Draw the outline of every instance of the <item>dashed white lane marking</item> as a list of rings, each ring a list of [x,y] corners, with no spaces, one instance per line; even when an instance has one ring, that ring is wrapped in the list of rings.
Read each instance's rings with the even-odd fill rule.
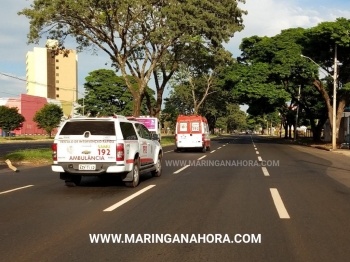
[[[14,191],[19,190],[30,187],[35,186],[33,185],[28,185],[26,186],[25,186],[17,188],[14,189],[1,192],[0,193],[1,194],[9,193]]]
[[[219,149],[221,149],[221,147],[216,148]]]
[[[187,165],[183,167],[173,173],[174,174],[176,174],[182,171],[191,165]]]
[[[259,156],[258,155],[258,159],[261,163],[262,160],[263,159]]]
[[[224,145],[223,146],[223,147],[227,145],[226,144]]]
[[[266,167],[262,167],[262,170],[264,174],[264,176],[270,176],[268,171]]]
[[[206,155],[203,156],[196,160],[200,160],[206,157]]]
[[[257,150],[257,148],[254,149]]]
[[[259,154],[259,151],[256,151],[256,154]]]
[[[124,199],[109,207],[102,211],[107,212],[112,211],[124,204],[131,200],[132,199],[147,191],[152,188],[156,186],[155,185],[151,185],[135,193]]]
[[[270,188],[270,191],[276,208],[279,215],[281,219],[289,219],[290,217],[287,211],[279,194],[277,189],[275,188]]]
[[[164,152],[165,153],[174,152],[172,151],[173,150]]]
[[[213,153],[217,150],[214,150],[209,153]]]

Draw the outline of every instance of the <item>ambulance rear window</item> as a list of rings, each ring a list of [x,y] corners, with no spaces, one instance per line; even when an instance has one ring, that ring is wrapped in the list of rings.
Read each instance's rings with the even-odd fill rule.
[[[191,122],[191,130],[192,132],[196,132],[200,131],[200,123],[198,122]]]
[[[74,121],[70,122],[67,122],[62,129],[60,133],[60,135],[82,135],[87,131],[88,131],[93,135],[115,136],[116,132],[115,131],[114,122],[112,121]]]
[[[180,122],[179,125],[179,131],[182,132],[186,132],[187,130],[188,123],[186,122]]]

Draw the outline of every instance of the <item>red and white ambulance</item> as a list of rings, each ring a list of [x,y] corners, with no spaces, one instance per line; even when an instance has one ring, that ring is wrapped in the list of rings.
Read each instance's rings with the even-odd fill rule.
[[[182,149],[201,149],[203,153],[206,151],[210,151],[210,133],[208,123],[206,118],[202,116],[195,115],[187,116],[183,115],[179,115],[177,119],[175,134],[175,140],[176,150],[178,151]]]

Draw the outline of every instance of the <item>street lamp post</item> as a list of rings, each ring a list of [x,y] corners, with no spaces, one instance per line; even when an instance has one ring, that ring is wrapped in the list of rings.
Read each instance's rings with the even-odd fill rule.
[[[336,125],[336,104],[337,84],[337,46],[335,43],[334,66],[334,72],[333,76],[331,75],[327,72],[327,74],[333,78],[333,102],[332,123],[332,149],[336,149]],[[300,56],[306,58],[307,58],[321,68],[323,68],[322,67],[309,57],[302,55]]]
[[[299,109],[300,97],[301,87],[299,84],[298,91],[298,96],[297,98],[298,102],[296,110],[295,126],[294,133],[294,141],[298,140],[297,139],[298,133],[297,134],[298,120]]]
[[[337,83],[337,45],[335,45],[335,49],[334,64],[334,73],[333,80],[334,78],[333,85],[333,117],[332,134],[332,148],[335,149],[336,149],[336,101]]]

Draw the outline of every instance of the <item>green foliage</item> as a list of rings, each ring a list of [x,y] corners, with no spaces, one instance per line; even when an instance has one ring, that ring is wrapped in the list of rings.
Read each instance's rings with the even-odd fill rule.
[[[265,113],[269,113],[274,111],[276,107],[283,105],[287,101],[289,97],[288,93],[284,90],[282,85],[271,77],[271,66],[266,62],[257,62],[248,64],[236,63],[229,67],[224,71],[222,79],[224,83],[223,85],[225,89],[229,89],[234,100],[241,104],[245,104],[249,106],[248,113],[254,115],[261,115]]]
[[[216,122],[216,127],[222,130],[226,130],[227,128],[227,117],[219,117]]]
[[[227,105],[227,110],[228,114],[227,119],[227,128],[229,131],[232,130],[236,130],[241,129],[245,127],[247,123],[247,117],[246,113],[241,110],[238,104],[231,104]]]
[[[58,127],[60,123],[63,116],[63,111],[61,107],[55,104],[45,104],[44,107],[37,111],[33,119],[33,121],[37,123],[38,128],[43,129],[48,133],[50,137],[52,132],[54,128]]]
[[[15,107],[10,108],[5,106],[0,106],[0,127],[3,131],[8,132],[12,131],[18,128],[22,127],[22,125],[25,120],[25,118],[19,113],[18,112],[18,108],[13,108]]]
[[[243,0],[218,0],[214,3],[209,0],[197,0],[181,1],[173,0],[163,1],[133,0],[79,0],[35,0],[30,8],[26,8],[17,14],[26,16],[30,21],[30,30],[28,36],[28,43],[37,43],[43,34],[47,34],[50,38],[59,40],[61,47],[68,36],[75,38],[78,45],[78,51],[85,49],[91,49],[95,51],[101,49],[110,56],[111,65],[120,70],[135,101],[133,111],[135,115],[139,114],[140,98],[144,93],[152,73],[160,69],[163,74],[168,70],[173,73],[177,68],[176,64],[187,57],[180,55],[187,47],[195,53],[198,43],[208,47],[221,47],[223,42],[228,42],[234,33],[243,29],[243,23],[242,16],[248,13],[237,7],[239,2],[245,3]],[[138,82],[136,91],[128,79],[127,74],[131,74]],[[162,87],[157,88],[161,96],[169,77],[163,77]],[[174,66],[170,68],[163,65],[169,61]],[[161,98],[156,102],[161,104]]]
[[[129,115],[133,115],[133,109],[134,99],[127,86],[126,82],[123,77],[117,75],[113,70],[101,69],[90,72],[89,74],[85,79],[87,83],[84,83],[85,93],[84,102],[82,98],[78,101],[80,105],[84,105],[84,114],[90,113],[91,116],[96,116],[97,114],[105,116],[110,116],[114,114]],[[142,99],[141,110],[141,114],[145,115],[149,114],[146,104],[146,99]],[[128,76],[128,80],[132,85],[132,86],[136,91],[138,83],[135,78]],[[147,91],[150,95],[151,103],[155,104],[154,94],[153,90],[147,87]],[[82,107],[78,109],[78,113],[82,113],[83,109]]]

